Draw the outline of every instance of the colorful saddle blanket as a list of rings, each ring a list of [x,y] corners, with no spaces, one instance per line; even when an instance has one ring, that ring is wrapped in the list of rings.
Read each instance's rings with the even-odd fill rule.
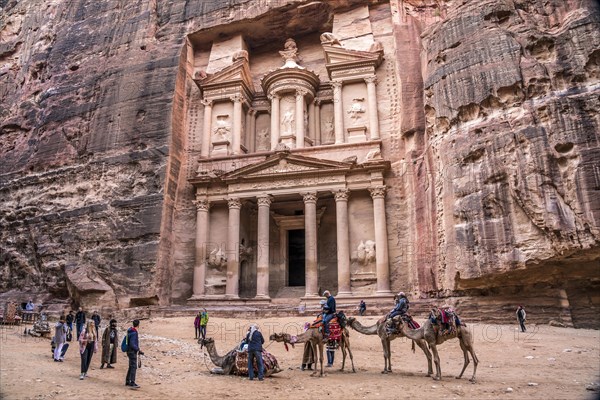
[[[338,342],[341,340],[342,332],[342,326],[341,328],[337,315],[329,322],[328,326],[329,334],[327,338],[329,342],[330,341]],[[310,328],[314,328],[323,329],[323,324],[322,315],[319,315],[315,321],[310,325]]]
[[[274,356],[263,349],[262,354],[263,363],[264,367],[264,371],[265,377],[280,370],[277,360]],[[236,363],[237,375],[244,376],[248,375],[248,351],[237,351],[235,363]],[[253,368],[256,374],[258,374],[258,365],[255,359],[253,363]]]

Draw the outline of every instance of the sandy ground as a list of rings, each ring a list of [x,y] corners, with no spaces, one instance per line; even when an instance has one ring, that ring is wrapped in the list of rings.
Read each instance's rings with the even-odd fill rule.
[[[241,377],[212,375],[209,371],[214,366],[194,339],[192,317],[186,318],[155,318],[141,322],[141,346],[145,353],[137,380],[142,388],[136,391],[124,387],[127,364],[126,356],[119,351],[119,359],[114,369],[99,369],[100,353],[95,355],[87,379],[79,381],[80,360],[74,341],[64,363],[55,363],[52,359],[49,340],[22,335],[23,327],[0,326],[0,399],[96,399],[100,398],[173,399],[198,397],[202,394],[210,398],[283,399],[304,399],[308,396],[342,399],[435,399],[597,399],[600,393],[587,388],[597,388],[600,381],[600,336],[598,331],[530,325],[528,334],[517,333],[516,326],[469,324],[475,333],[475,348],[480,361],[477,372],[477,383],[473,384],[468,381],[473,371],[471,362],[461,380],[454,379],[462,367],[463,358],[457,339],[439,345],[443,380],[435,381],[426,376],[427,361],[419,348],[414,355],[410,350],[410,342],[400,338],[392,342],[394,374],[382,375],[383,357],[379,338],[352,331],[350,337],[357,373],[340,372],[341,352],[336,352],[335,368],[327,369],[325,378],[311,377],[310,372],[299,370],[302,353],[302,345],[286,352],[282,343],[269,343],[269,333],[284,331],[295,334],[307,318],[273,318],[261,320],[260,325],[266,340],[267,350],[276,356],[283,371],[263,382],[247,380]],[[223,354],[237,345],[251,320],[211,318],[207,336],[215,338],[218,352]],[[358,317],[364,325],[375,324],[376,317]]]

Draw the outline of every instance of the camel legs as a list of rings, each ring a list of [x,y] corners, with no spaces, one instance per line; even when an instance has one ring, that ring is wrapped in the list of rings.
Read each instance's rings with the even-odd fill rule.
[[[430,342],[429,344],[432,352],[433,354],[433,358],[435,363],[436,369],[436,375],[432,378],[435,380],[442,380],[440,361],[439,355],[437,349],[436,344]]]
[[[459,375],[455,379],[460,379],[470,362],[469,357],[469,352],[473,360],[474,366],[474,370],[472,378],[470,380],[471,382],[475,382],[475,378],[478,361],[477,357],[471,344],[464,343],[462,337],[459,342],[464,355],[464,362],[463,367]]]
[[[427,344],[424,340],[420,340],[416,341],[413,340],[413,343],[417,342],[417,345],[421,348],[425,355],[427,359],[428,365],[428,372],[426,376],[430,376],[433,374],[432,361],[432,356],[430,352],[427,348]]]
[[[346,354],[346,350],[347,350],[351,361],[352,367],[352,372],[356,373],[355,367],[353,361],[353,356],[350,347],[349,338],[345,337],[342,344],[343,358],[342,366],[341,371],[345,370],[344,369]]]
[[[381,338],[382,345],[384,356],[384,370],[381,372],[384,374],[390,373],[392,372],[391,363],[391,349],[390,342],[389,338],[385,337],[386,338]]]
[[[324,346],[322,340],[321,342],[317,342],[311,341],[311,344],[313,347],[314,354],[317,354],[316,350],[317,346],[319,350],[319,354],[320,372],[320,377],[322,377],[324,373],[323,366],[323,348]],[[317,372],[316,367],[315,365],[315,371],[310,375],[312,376],[316,376]]]

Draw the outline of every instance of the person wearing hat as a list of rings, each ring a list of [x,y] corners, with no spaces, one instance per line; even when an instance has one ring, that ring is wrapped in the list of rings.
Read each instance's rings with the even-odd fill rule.
[[[264,339],[257,325],[253,324],[249,329],[248,333],[246,337],[246,341],[248,344],[248,372],[249,380],[254,380],[254,376],[253,361],[255,359],[257,363],[258,371],[258,380],[263,382],[264,376],[264,366],[262,356],[262,346],[264,343]]]
[[[336,303],[335,299],[328,290],[325,290],[323,294],[326,298],[326,303],[324,306],[323,325],[324,323],[324,336],[327,337],[329,333],[329,328],[328,323],[332,320],[336,313]]]

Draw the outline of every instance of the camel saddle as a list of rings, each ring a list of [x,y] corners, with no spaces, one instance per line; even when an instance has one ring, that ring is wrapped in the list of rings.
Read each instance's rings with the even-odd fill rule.
[[[235,361],[237,369],[236,374],[242,376],[248,376],[248,351],[246,350],[244,351],[237,351]],[[263,363],[265,375],[267,375],[267,371],[279,369],[278,363],[275,357],[267,351],[263,349],[262,354]],[[253,367],[255,374],[258,374],[258,367],[256,359],[254,358]]]
[[[439,327],[443,328],[440,332],[441,335],[447,335],[452,334],[456,332],[458,326],[464,326],[464,323],[462,323],[457,314],[453,309],[449,308],[440,308],[432,310],[430,315],[430,319],[433,324]]]
[[[326,339],[332,346],[337,347],[341,340],[342,332],[342,328],[340,325],[337,315],[329,322],[329,334]],[[324,329],[322,316],[320,313],[310,326],[310,328],[316,328],[322,331]]]
[[[386,321],[386,330],[390,333],[395,333],[400,332],[400,325],[402,321],[408,325],[412,329],[417,329],[421,326],[413,318],[410,314],[407,313],[403,315],[398,315]]]

